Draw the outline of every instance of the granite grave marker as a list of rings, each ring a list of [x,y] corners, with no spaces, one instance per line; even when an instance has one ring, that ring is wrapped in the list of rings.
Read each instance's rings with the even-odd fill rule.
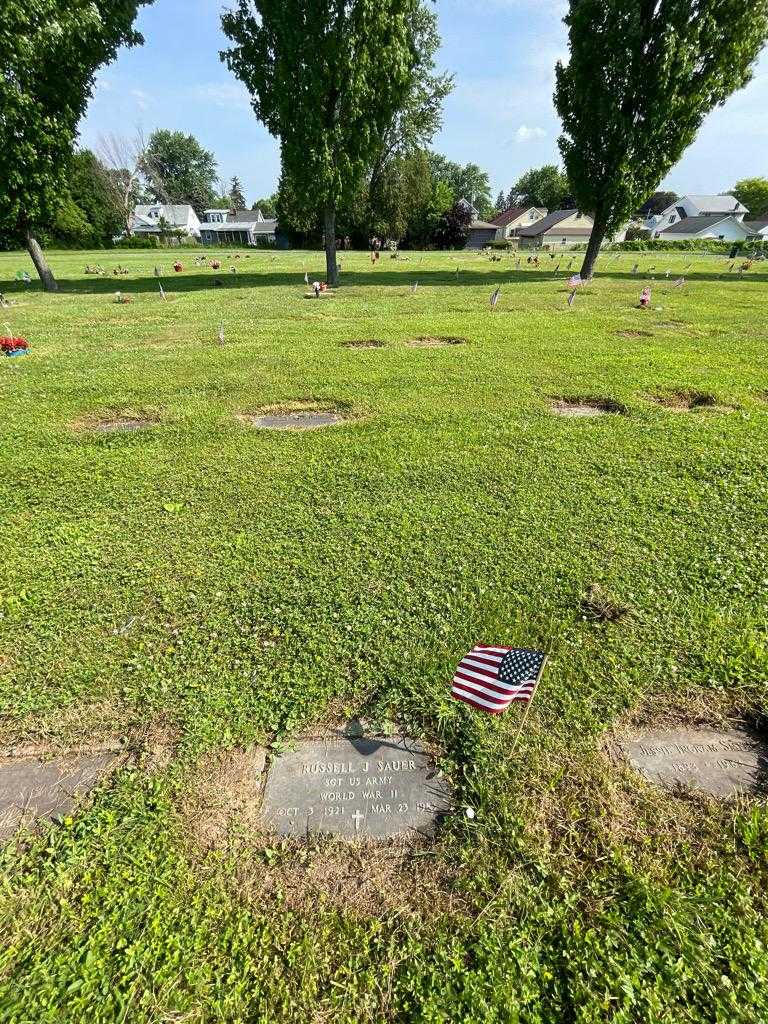
[[[438,776],[428,752],[419,741],[402,737],[361,737],[336,736],[326,739],[307,739],[299,741],[297,748],[275,759],[269,772],[262,811],[264,818],[279,834],[300,837],[308,833],[328,833],[351,839],[381,839],[417,832],[423,835],[432,835],[440,816],[452,810],[451,792],[447,783]]]
[[[37,818],[51,819],[63,816],[74,810],[78,797],[91,791],[103,776],[113,767],[120,755],[114,752],[106,751],[43,761],[36,757],[0,758],[0,843],[6,842],[18,828],[29,825]]]
[[[764,792],[768,769],[768,746],[755,732],[746,729],[682,728],[647,731],[619,738],[619,746],[631,765],[649,781],[670,788],[684,786],[722,798]]]

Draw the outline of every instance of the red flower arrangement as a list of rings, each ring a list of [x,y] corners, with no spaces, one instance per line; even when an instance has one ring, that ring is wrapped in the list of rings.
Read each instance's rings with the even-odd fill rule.
[[[215,270],[219,270],[221,266],[221,265],[220,261],[216,260],[212,260],[210,264],[210,267]]]
[[[183,266],[181,262],[177,261],[173,264],[173,268],[175,272],[180,272],[183,270]]]
[[[23,338],[9,337],[2,337],[0,340],[0,351],[6,355],[11,355],[17,352],[28,350],[29,346],[27,341]]]

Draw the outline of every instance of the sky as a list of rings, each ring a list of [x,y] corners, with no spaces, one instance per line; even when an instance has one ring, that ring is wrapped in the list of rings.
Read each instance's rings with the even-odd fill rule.
[[[566,6],[563,0],[436,0],[443,43],[438,66],[455,74],[456,88],[445,104],[443,128],[431,147],[460,163],[474,162],[489,172],[494,198],[500,188],[507,191],[528,168],[558,161],[559,124],[552,100],[555,61],[567,58],[567,41],[562,19]],[[95,147],[106,132],[131,137],[139,126],[148,134],[157,127],[189,132],[216,155],[222,180],[238,175],[250,203],[274,192],[279,174],[278,145],[255,119],[247,93],[218,57],[227,44],[220,27],[220,14],[227,0],[156,0],[151,6],[142,8],[136,25],[145,37],[145,46],[121,51],[116,61],[99,74],[93,98],[81,128],[81,145]],[[753,82],[708,116],[696,140],[664,182],[665,187],[682,194],[715,194],[729,189],[739,178],[768,175],[768,50],[758,61]]]

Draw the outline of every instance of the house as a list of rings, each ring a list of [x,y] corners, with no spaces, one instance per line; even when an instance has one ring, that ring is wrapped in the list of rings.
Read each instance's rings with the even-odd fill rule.
[[[517,237],[519,229],[525,226],[529,226],[547,216],[547,209],[530,206],[511,207],[491,220],[497,228],[496,240],[501,241],[512,238]]]
[[[768,219],[762,219],[751,221],[744,221],[744,226],[749,232],[749,237],[758,240],[768,240]]]
[[[137,205],[134,210],[131,221],[131,232],[136,235],[144,236],[151,235],[159,237],[168,229],[181,231],[183,235],[198,238],[200,237],[200,222],[192,206],[188,204],[166,204],[159,203],[151,205]]]
[[[209,209],[204,212],[204,220],[200,226],[201,239],[204,245],[231,245],[254,246],[260,244],[274,244],[276,240],[277,224],[276,219],[265,219],[259,210],[235,210]]]
[[[686,217],[672,224],[660,231],[654,232],[654,238],[671,241],[697,239],[715,239],[725,241],[742,241],[747,239],[750,234],[749,228],[743,221],[732,215],[716,214]]]
[[[470,224],[468,230],[469,232],[465,248],[474,249],[482,249],[496,239],[497,227],[494,223],[475,219]]]
[[[686,218],[718,215],[723,216],[729,215],[742,222],[749,211],[733,195],[692,195],[681,198],[659,214],[649,217],[645,222],[644,227],[651,232],[652,237],[657,237],[668,228]]]
[[[517,229],[520,247],[526,249],[548,248],[552,250],[566,248],[570,245],[587,242],[592,232],[593,220],[590,216],[580,213],[577,209],[555,211],[531,224]]]

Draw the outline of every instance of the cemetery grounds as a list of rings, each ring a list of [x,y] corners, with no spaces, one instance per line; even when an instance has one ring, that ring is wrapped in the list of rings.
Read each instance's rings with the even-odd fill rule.
[[[27,256],[0,253],[0,288],[11,303],[0,320],[31,343],[28,356],[0,359],[0,674],[2,753],[113,749],[122,760],[71,816],[17,835],[0,852],[0,1020],[4,1022],[491,1022],[495,1024],[753,1022],[768,1019],[767,812],[759,799],[722,800],[653,786],[611,753],[610,739],[623,729],[746,720],[761,728],[767,681],[768,265],[757,263],[741,278],[725,258],[663,253],[601,255],[596,279],[567,306],[568,257],[533,268],[472,253],[413,254],[372,267],[367,253],[342,254],[342,287],[335,296],[308,299],[303,277],[321,278],[322,253],[221,253],[221,270],[192,266],[197,251],[52,253],[61,292],[52,297],[12,279]],[[396,727],[432,746],[458,802],[433,841],[280,840],[259,825],[254,750],[277,756],[303,732],[358,717],[383,730]],[[477,642],[548,650],[551,659],[519,744],[512,750],[522,710],[488,717],[449,698],[454,665]],[[306,432],[255,430],[252,413],[291,414],[303,405],[342,416],[344,423]],[[602,417],[555,415],[557,400],[605,403]],[[643,284],[652,285],[651,309],[636,308]],[[104,265],[106,277],[83,275],[87,263]]]

